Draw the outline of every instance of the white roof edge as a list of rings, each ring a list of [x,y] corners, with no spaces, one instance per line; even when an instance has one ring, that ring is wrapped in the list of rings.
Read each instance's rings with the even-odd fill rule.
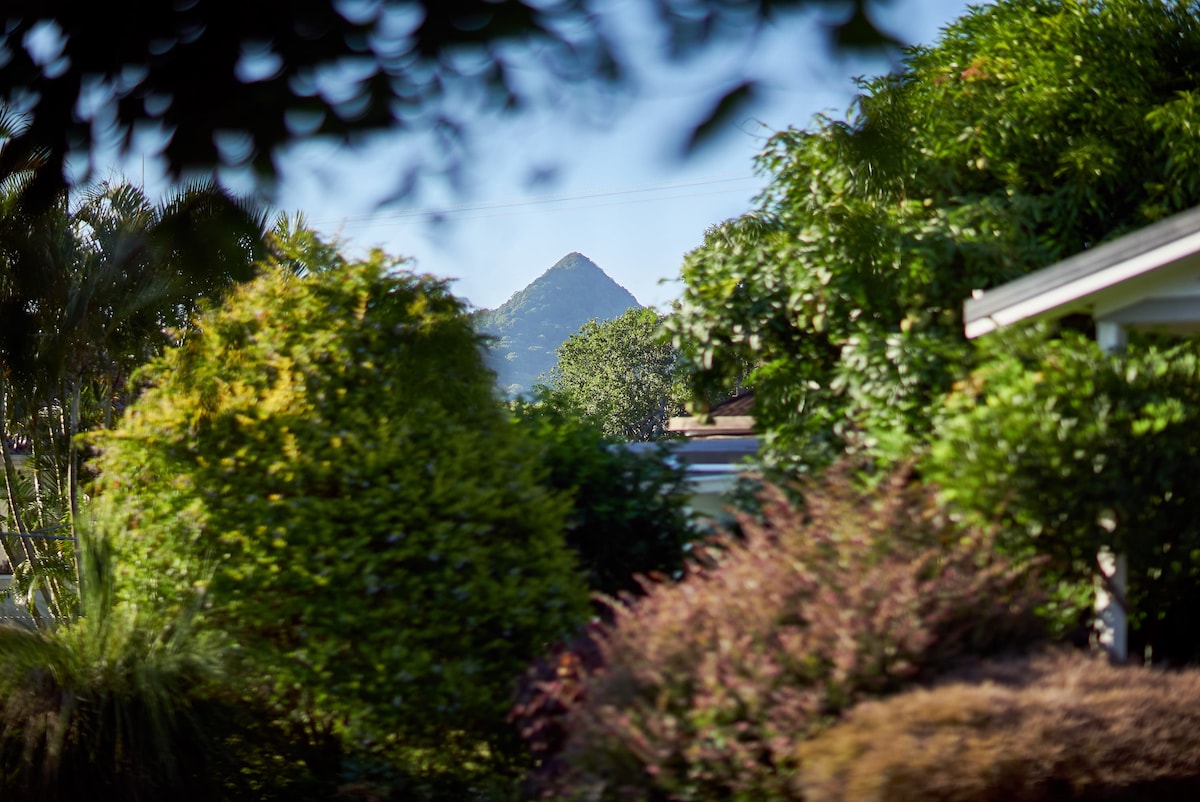
[[[1200,232],[1193,232],[1179,238],[1082,276],[1076,279],[1017,300],[1006,306],[999,307],[984,317],[972,318],[971,311],[988,299],[988,293],[967,300],[962,307],[962,318],[967,339],[972,340],[1006,325],[1023,321],[1085,298],[1104,289],[1145,274],[1200,251]],[[1061,267],[1065,263],[1061,262],[991,290],[1013,287],[1016,283]]]

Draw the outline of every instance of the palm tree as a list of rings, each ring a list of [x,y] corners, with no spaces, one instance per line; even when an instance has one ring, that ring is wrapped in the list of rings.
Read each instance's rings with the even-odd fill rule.
[[[267,215],[210,183],[191,184],[159,205],[149,202],[143,191],[128,184],[101,184],[72,202],[64,195],[49,207],[30,211],[22,197],[41,161],[33,154],[0,181],[0,456],[3,462],[5,523],[0,534],[0,561],[7,561],[18,575],[17,587],[36,618],[35,593],[40,590],[53,615],[66,615],[71,545],[79,509],[81,456],[76,435],[93,426],[108,425],[119,410],[130,373],[180,331],[201,299],[216,297],[232,283],[250,278],[264,249]],[[0,148],[7,146],[22,120],[0,108]],[[28,447],[26,471],[18,471],[13,446],[18,442]]]
[[[0,452],[2,456],[8,531],[0,534],[0,555],[19,576],[18,589],[24,593],[31,615],[39,617],[38,607],[34,602],[33,575],[51,573],[40,569],[48,562],[45,545],[32,537],[24,516],[27,489],[16,470],[12,447],[15,439],[24,437],[11,429],[16,405],[13,382],[31,376],[32,360],[38,329],[36,317],[43,306],[38,300],[43,294],[47,272],[37,269],[42,260],[37,256],[51,240],[64,234],[60,204],[43,216],[30,214],[23,202],[24,195],[44,158],[37,152],[11,153],[12,142],[26,124],[22,117],[0,106],[0,153],[5,163],[13,165],[10,171],[0,177]],[[58,596],[52,589],[48,594],[52,603]],[[34,217],[42,218],[36,225]]]
[[[81,430],[81,403],[86,392],[98,406],[102,424],[109,424],[130,373],[167,343],[172,333],[184,328],[200,300],[217,296],[232,284],[252,277],[255,263],[263,254],[267,215],[234,198],[213,183],[193,184],[157,206],[152,206],[142,191],[127,184],[102,186],[86,195],[70,215],[79,257],[72,269],[59,277],[63,282],[53,308],[60,317],[48,331],[48,360],[42,373],[59,378],[61,385],[60,401],[67,406],[67,484],[72,518],[78,514],[79,463],[75,437]]]

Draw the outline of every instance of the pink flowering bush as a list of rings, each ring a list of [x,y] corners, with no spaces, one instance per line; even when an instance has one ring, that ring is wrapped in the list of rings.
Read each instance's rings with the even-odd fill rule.
[[[836,471],[819,486],[806,487],[803,506],[791,506],[779,490],[768,493],[759,519],[742,518],[743,540],[725,539],[679,583],[649,586],[644,600],[615,610],[615,622],[598,637],[603,666],[591,671],[571,703],[558,771],[546,773],[545,794],[587,800],[793,800],[798,744],[826,728],[861,699],[887,695],[952,668],[965,658],[1008,651],[1036,640],[1041,629],[1035,611],[1039,598],[1027,566],[993,554],[986,533],[957,526],[935,505],[932,492],[899,473],[872,493],[861,495],[845,471]]]

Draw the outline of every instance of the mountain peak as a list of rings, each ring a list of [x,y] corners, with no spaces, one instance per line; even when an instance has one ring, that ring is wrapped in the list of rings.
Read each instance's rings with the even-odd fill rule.
[[[597,270],[601,270],[594,262],[584,255],[578,252],[571,252],[559,260],[547,271],[552,270],[578,268],[585,268],[589,267]]]
[[[585,307],[589,304],[588,296],[594,293],[597,299],[597,316],[603,319],[609,316],[605,311],[611,306],[623,305],[617,316],[631,306],[641,306],[635,297],[604,272],[601,268],[583,254],[572,252],[562,258],[526,287],[513,295],[506,304],[522,303],[521,299],[532,294],[537,296],[562,292],[578,297],[577,301]],[[590,319],[586,317],[579,325]]]
[[[636,298],[584,255],[572,251],[495,310],[483,310],[475,315],[476,329],[497,338],[490,348],[486,360],[497,373],[500,388],[511,394],[528,391],[542,374],[548,373],[555,363],[557,348],[591,319],[606,320],[619,316],[632,307],[641,307]]]

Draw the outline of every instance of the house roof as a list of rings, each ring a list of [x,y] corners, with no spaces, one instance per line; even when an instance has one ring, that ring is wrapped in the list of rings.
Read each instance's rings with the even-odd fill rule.
[[[1152,327],[1178,331],[1200,331],[1200,207],[1173,216],[981,294],[965,301],[963,309],[966,336],[973,339],[1010,323],[1082,312],[1127,325]]]
[[[749,390],[715,405],[710,409],[709,414],[713,417],[748,416],[752,415],[754,406],[754,390]]]
[[[754,434],[754,419],[753,415],[754,399],[753,391],[749,391],[722,402],[711,408],[706,417],[694,416],[679,416],[669,418],[668,431],[684,434],[687,438],[740,437],[748,437]]]

